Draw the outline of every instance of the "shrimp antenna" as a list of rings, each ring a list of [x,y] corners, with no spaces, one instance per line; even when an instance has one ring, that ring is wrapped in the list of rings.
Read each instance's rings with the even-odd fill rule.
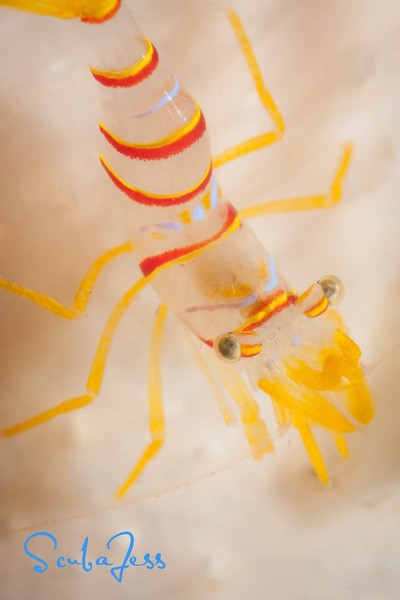
[[[364,366],[364,369],[366,376],[370,376],[374,372],[380,367],[389,359],[394,355],[400,350],[400,342],[398,342],[380,358],[372,364]]]
[[[138,504],[156,498],[163,496],[181,489],[190,487],[229,469],[252,456],[255,451],[257,451],[257,447],[248,448],[242,451],[232,458],[217,464],[206,471],[198,474],[188,479],[181,480],[180,482],[170,484],[152,491],[134,497],[129,499],[108,504],[79,513],[74,514],[64,517],[45,520],[36,523],[4,530],[0,530],[0,538],[22,533],[36,529],[42,529],[57,525],[79,520],[107,512],[112,511],[119,510],[128,506]],[[274,441],[281,438],[285,432],[285,428],[281,427],[270,434],[271,440]]]

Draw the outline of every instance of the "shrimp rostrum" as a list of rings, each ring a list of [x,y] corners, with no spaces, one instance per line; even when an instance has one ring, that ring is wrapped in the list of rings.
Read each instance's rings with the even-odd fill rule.
[[[89,269],[78,290],[72,308],[64,307],[53,299],[1,278],[1,287],[65,318],[74,319],[83,313],[92,287],[103,266],[121,253],[134,251],[143,275],[117,303],[102,333],[83,395],[63,401],[52,409],[5,429],[2,435],[11,436],[93,401],[99,393],[110,344],[120,320],[138,292],[149,282],[162,301],[153,330],[149,374],[150,442],[117,495],[123,496],[161,447],[166,437],[160,379],[160,353],[167,308],[202,342],[203,350],[193,352],[216,393],[225,422],[231,423],[231,411],[220,389],[225,389],[240,409],[243,428],[252,452],[256,459],[273,448],[270,434],[245,379],[271,399],[278,427],[298,429],[316,475],[324,485],[329,481],[328,471],[312,431],[318,426],[332,435],[342,456],[347,457],[346,435],[373,418],[373,400],[365,381],[359,350],[337,312],[330,307],[342,296],[342,283],[334,276],[323,276],[299,296],[284,280],[272,258],[244,219],[279,211],[327,208],[340,201],[342,183],[350,160],[351,144],[346,145],[328,194],[267,203],[238,212],[224,196],[213,172],[228,162],[281,140],[285,127],[279,110],[265,87],[254,53],[236,12],[229,12],[229,19],[242,50],[260,100],[273,123],[272,130],[242,142],[212,159],[204,116],[197,102],[186,92],[177,79],[162,68],[156,47],[136,29],[127,10],[116,0],[70,2],[62,1],[0,0],[3,5],[63,18],[78,18],[91,24],[85,32],[95,58],[89,71],[102,92],[104,114],[99,126],[104,147],[99,160],[105,172],[105,185],[114,185],[129,200],[133,224],[132,241],[104,253]]]

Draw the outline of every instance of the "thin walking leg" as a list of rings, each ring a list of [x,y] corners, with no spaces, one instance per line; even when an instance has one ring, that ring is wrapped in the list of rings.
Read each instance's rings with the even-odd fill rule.
[[[17,424],[2,431],[2,436],[13,436],[50,420],[57,416],[86,406],[92,402],[96,398],[100,391],[104,372],[110,348],[114,335],[121,320],[126,311],[139,291],[144,288],[147,282],[146,278],[142,277],[127,291],[117,303],[110,316],[104,329],[94,356],[91,368],[87,382],[86,392],[81,396],[68,399],[54,407],[39,414],[27,420]]]
[[[352,146],[350,143],[345,146],[341,160],[330,187],[329,194],[271,201],[243,209],[239,211],[241,217],[247,219],[262,216],[269,214],[285,212],[309,210],[322,209],[330,208],[340,202],[342,195],[342,185],[348,169],[352,153]]]
[[[274,124],[274,129],[263,134],[248,139],[230,148],[216,156],[213,160],[213,165],[215,169],[246,154],[250,153],[275,143],[281,140],[285,130],[285,126],[283,118],[271,95],[265,86],[260,68],[249,40],[242,24],[236,12],[231,10],[228,15],[231,24],[239,43],[245,59],[256,90],[258,96],[261,102]]]
[[[81,282],[72,304],[71,308],[61,304],[49,296],[38,293],[13,282],[4,279],[0,277],[0,289],[3,289],[20,297],[30,300],[42,308],[55,314],[60,317],[71,320],[81,317],[89,299],[93,287],[102,269],[112,260],[121,254],[132,251],[132,244],[129,242],[110,250],[98,257],[88,270]]]
[[[162,392],[161,381],[161,371],[160,366],[162,345],[167,314],[167,306],[161,305],[158,310],[152,335],[149,366],[149,388],[148,395],[150,418],[150,432],[151,440],[143,452],[142,455],[129,476],[118,490],[116,495],[119,499],[127,492],[147,465],[159,451],[165,440],[165,425]]]

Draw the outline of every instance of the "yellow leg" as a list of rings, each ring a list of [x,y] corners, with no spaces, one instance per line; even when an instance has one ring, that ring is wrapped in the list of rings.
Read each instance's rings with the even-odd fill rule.
[[[116,330],[123,316],[137,294],[148,282],[143,276],[122,297],[116,305],[109,318],[101,336],[97,349],[95,353],[87,382],[87,387],[84,395],[66,400],[53,408],[43,412],[27,420],[2,431],[2,436],[13,436],[45,422],[57,416],[83,407],[91,403],[99,393],[101,386],[107,359],[112,340]]]
[[[165,426],[162,394],[160,365],[162,344],[167,313],[167,306],[161,305],[158,311],[156,318],[152,336],[149,367],[149,397],[150,429],[151,441],[145,449],[142,455],[129,476],[116,493],[117,498],[121,498],[129,489],[146,466],[153,458],[160,449],[165,439]]]
[[[223,383],[233,399],[240,409],[243,428],[254,458],[260,459],[264,453],[273,451],[273,445],[266,425],[263,419],[259,415],[259,407],[239,374],[234,368],[229,369],[223,365],[218,361],[216,361],[216,368]]]
[[[258,383],[259,387],[270,396],[273,401],[275,410],[281,406],[284,410],[283,417],[285,424],[291,423],[298,429],[313,468],[321,483],[325,485],[329,483],[329,476],[322,455],[312,434],[310,424],[320,426],[333,432],[337,448],[345,459],[348,455],[347,446],[342,433],[349,433],[355,430],[354,425],[349,421],[319,393],[310,390],[300,398],[291,392],[290,386],[286,389],[282,387],[279,381],[272,382],[266,379],[260,379]],[[281,415],[278,410],[278,420]]]
[[[329,193],[324,195],[300,197],[296,198],[271,201],[243,209],[239,211],[241,217],[247,219],[274,213],[321,209],[330,208],[340,202],[342,194],[342,184],[347,172],[351,158],[352,152],[352,145],[349,143],[345,145],[341,161],[331,184]]]
[[[304,445],[315,473],[322,484],[326,486],[329,482],[329,476],[321,453],[311,431],[310,427],[306,421],[297,415],[293,415],[293,423],[298,429]]]
[[[71,320],[79,318],[82,314],[87,304],[92,289],[100,273],[107,263],[121,254],[132,251],[132,244],[129,242],[110,250],[101,255],[91,266],[85,275],[80,284],[71,308],[65,306],[48,296],[41,294],[10,281],[0,278],[0,288],[23,298],[30,300],[42,308],[51,312],[60,317]]]
[[[285,130],[285,125],[281,114],[272,97],[266,88],[264,84],[261,72],[252,48],[242,24],[236,12],[232,10],[228,16],[241,48],[246,61],[258,95],[262,104],[272,120],[275,126],[273,130],[261,135],[250,138],[230,148],[218,155],[213,160],[213,165],[215,169],[239,157],[270,145],[282,139],[283,134]]]
[[[344,437],[338,434],[334,436],[335,443],[338,450],[341,455],[344,459],[348,459],[349,455],[349,453],[346,441]]]

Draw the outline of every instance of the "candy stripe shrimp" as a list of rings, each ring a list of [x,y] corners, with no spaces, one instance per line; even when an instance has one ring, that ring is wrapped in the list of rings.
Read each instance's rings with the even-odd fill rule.
[[[370,422],[374,412],[372,397],[365,381],[360,350],[350,336],[338,313],[330,307],[340,299],[344,289],[338,277],[324,276],[299,295],[285,281],[274,262],[245,220],[274,212],[328,208],[338,203],[352,152],[351,144],[346,145],[328,194],[264,203],[238,212],[224,196],[215,176],[216,168],[283,139],[285,123],[274,100],[266,88],[254,54],[238,16],[233,10],[228,16],[243,53],[261,103],[274,124],[273,130],[243,141],[212,159],[204,116],[197,102],[188,94],[176,78],[163,69],[156,47],[137,30],[128,12],[115,0],[80,2],[1,0],[3,5],[62,18],[80,18],[85,24],[85,33],[94,57],[89,72],[102,94],[104,114],[98,126],[104,146],[99,158],[106,178],[129,200],[133,223],[132,240],[101,255],[90,268],[80,284],[71,308],[62,305],[57,300],[1,278],[0,287],[63,318],[76,319],[83,314],[93,287],[104,266],[123,253],[134,252],[143,276],[118,300],[99,339],[84,393],[2,431],[4,436],[16,435],[65,413],[87,406],[99,395],[110,346],[121,319],[137,295],[149,282],[162,302],[153,328],[149,369],[150,442],[116,495],[122,498],[163,445],[166,436],[160,374],[160,357],[167,311],[171,311],[202,344],[203,352],[193,352],[215,393],[226,424],[233,424],[232,412],[225,400],[224,389],[239,408],[244,432],[255,459],[274,450],[271,436],[246,380],[270,397],[279,428],[297,428],[314,470],[322,485],[330,482],[327,468],[312,431],[319,426],[333,436],[341,456],[348,457],[345,435]]]

